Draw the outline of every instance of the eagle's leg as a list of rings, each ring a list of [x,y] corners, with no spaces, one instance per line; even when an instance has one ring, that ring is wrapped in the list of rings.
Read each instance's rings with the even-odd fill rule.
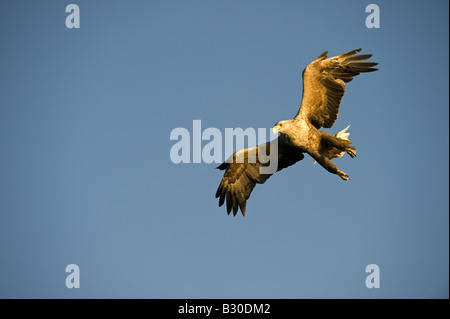
[[[344,180],[350,180],[349,175],[343,172],[338,170],[338,175]]]
[[[356,157],[356,155],[355,148],[353,147],[346,150],[346,151],[348,155],[352,158]]]
[[[313,156],[314,159],[323,167],[328,171],[331,173],[335,174],[342,178],[344,180],[350,180],[349,175],[339,170],[337,167],[330,159],[323,156],[317,155],[319,156]]]
[[[351,145],[353,143],[347,139],[343,139],[335,136],[323,131],[321,131],[322,135],[322,142],[323,140],[327,143],[335,147],[341,151],[346,152],[349,156],[353,158],[356,157],[355,147]]]

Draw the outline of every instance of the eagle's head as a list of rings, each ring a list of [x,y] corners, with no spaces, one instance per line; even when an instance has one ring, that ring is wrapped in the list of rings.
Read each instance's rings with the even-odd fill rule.
[[[275,124],[272,130],[273,134],[279,133],[286,134],[289,130],[291,122],[290,120],[282,120],[284,121],[279,121],[279,122]]]

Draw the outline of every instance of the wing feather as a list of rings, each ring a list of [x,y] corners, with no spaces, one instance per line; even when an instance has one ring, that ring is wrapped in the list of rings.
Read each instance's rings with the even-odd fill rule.
[[[372,54],[357,55],[362,49],[356,49],[334,57],[327,58],[327,51],[322,54],[307,66],[303,73],[303,94],[301,106],[296,118],[300,117],[308,120],[319,129],[321,127],[329,128],[333,126],[338,116],[339,108],[341,100],[345,92],[345,84],[353,80],[353,77],[366,72],[372,72],[378,70],[374,68],[378,63],[372,62],[360,62],[370,58]]]
[[[246,212],[246,204],[256,184],[262,184],[273,174],[261,174],[260,167],[271,165],[268,163],[263,164],[259,160],[258,152],[263,151],[267,154],[270,154],[270,149],[274,142],[268,142],[256,147],[243,150],[244,158],[239,163],[236,159],[239,151],[233,154],[233,163],[224,162],[217,168],[225,171],[224,175],[218,188],[215,196],[219,199],[219,206],[222,206],[225,202],[228,215],[233,211],[233,215],[237,215],[239,208],[244,216]],[[277,172],[303,159],[304,155],[298,148],[284,141],[284,137],[279,136],[277,141],[278,147],[278,163]],[[249,162],[249,157],[255,160]],[[250,155],[257,155],[253,157]]]

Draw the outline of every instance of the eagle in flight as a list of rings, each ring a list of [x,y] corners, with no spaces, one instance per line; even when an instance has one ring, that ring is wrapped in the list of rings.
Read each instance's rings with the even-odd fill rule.
[[[225,172],[215,195],[219,200],[219,207],[226,202],[227,214],[233,211],[233,215],[237,214],[239,207],[244,217],[246,212],[246,204],[249,197],[256,184],[263,184],[275,171],[279,171],[296,163],[304,158],[304,153],[308,153],[313,159],[328,171],[339,176],[344,180],[349,180],[349,176],[338,169],[331,159],[342,156],[346,153],[352,158],[356,156],[355,148],[348,139],[349,134],[347,128],[334,135],[318,129],[322,127],[331,129],[338,116],[339,106],[345,91],[345,83],[352,81],[353,77],[362,73],[376,71],[376,62],[361,62],[368,59],[373,55],[367,54],[358,54],[362,49],[356,49],[340,55],[328,58],[328,51],[324,52],[307,66],[303,73],[303,93],[301,105],[297,114],[294,119],[279,121],[273,128],[273,134],[280,133],[277,139],[248,149],[239,150],[217,168]],[[263,153],[268,153],[277,146],[278,166],[273,172],[264,172],[263,168],[269,165],[271,161],[262,161],[259,155]]]

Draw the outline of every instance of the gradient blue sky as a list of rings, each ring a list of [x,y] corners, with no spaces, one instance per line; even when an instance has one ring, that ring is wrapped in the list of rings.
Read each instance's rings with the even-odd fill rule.
[[[449,298],[449,31],[448,1],[376,1],[381,11],[381,29],[365,28],[365,6],[373,2],[351,1],[1,1],[0,10],[0,298]],[[229,217],[213,196],[223,174],[212,164],[173,164],[168,156],[173,143],[168,136],[175,127],[191,128],[193,119],[201,119],[203,127],[239,127],[270,128],[275,122],[295,116],[301,99],[301,70],[326,49],[332,56],[360,47],[380,64],[378,72],[362,75],[348,85],[337,123],[328,131],[334,133],[351,124],[351,136],[359,157],[334,160],[353,179],[347,183],[314,164],[309,155],[300,163],[273,176],[264,186],[257,185],[247,206],[247,216]],[[65,28],[65,8],[71,2],[81,6],[81,29]],[[65,288],[65,266],[74,263],[81,269],[81,289]],[[381,269],[381,289],[365,288],[365,266],[374,263]]]

